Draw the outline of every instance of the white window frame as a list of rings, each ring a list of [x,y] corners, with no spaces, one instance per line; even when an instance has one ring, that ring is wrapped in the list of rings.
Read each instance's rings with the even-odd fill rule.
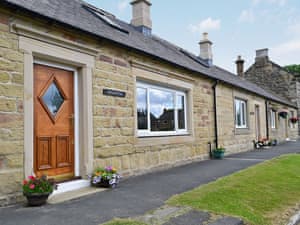
[[[271,108],[270,115],[270,119],[271,127],[272,129],[276,129],[276,111],[272,109]]]
[[[138,137],[146,137],[165,136],[186,135],[188,134],[187,111],[187,93],[183,91],[177,90],[174,88],[168,88],[158,85],[150,84],[138,81],[137,80],[136,87],[136,91],[138,87],[139,88],[146,89],[147,99],[147,121],[148,125],[147,128],[149,129],[139,130],[138,127],[138,122],[136,128]],[[162,91],[165,91],[173,93],[174,99],[174,104],[175,108],[174,113],[175,113],[174,117],[175,125],[175,131],[154,131],[156,132],[151,131],[150,110],[150,98],[149,91],[150,89],[154,89]],[[184,111],[185,129],[179,129],[178,126],[178,117],[177,98],[179,96],[183,96],[184,98]],[[136,104],[137,106],[137,101]],[[137,117],[136,120],[137,122]]]
[[[234,102],[235,110],[235,127],[238,129],[244,129],[248,128],[248,124],[247,111],[247,102],[248,101],[244,100],[238,98],[235,98]],[[243,106],[244,108],[244,114],[242,113],[243,111],[241,110],[241,114],[240,112],[241,118],[241,122],[242,124],[240,125],[237,124],[238,118],[237,108],[236,105],[238,104],[240,105],[239,109],[242,109]],[[245,122],[243,125],[243,120]]]

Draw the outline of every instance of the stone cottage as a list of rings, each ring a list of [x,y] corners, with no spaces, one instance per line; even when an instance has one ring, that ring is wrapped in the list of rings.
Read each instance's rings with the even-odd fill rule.
[[[206,33],[200,43],[200,56],[195,55],[152,34],[152,25],[150,11],[151,3],[147,0],[135,0],[131,2],[133,10],[131,24],[118,20],[114,15],[88,4],[81,0],[1,0],[0,5],[0,140],[0,204],[3,205],[22,200],[21,185],[23,178],[33,174],[38,176],[45,174],[61,182],[58,191],[62,192],[90,185],[87,176],[97,166],[113,165],[125,176],[140,174],[149,171],[209,158],[210,150],[218,146],[225,146],[228,154],[253,149],[253,141],[268,136],[269,130],[268,110],[271,105],[290,112],[296,112],[297,106],[283,97],[274,94],[213,64],[212,44]],[[297,128],[284,126],[284,121],[283,126],[276,137],[281,141],[297,137]]]
[[[299,75],[290,73],[281,66],[273,62],[269,57],[268,49],[260,49],[256,51],[256,56],[255,61],[247,70],[244,75],[245,79],[250,81],[256,84],[264,89],[277,94],[277,95],[289,100],[289,101],[294,103],[298,108],[297,113],[292,111],[288,113],[290,117],[300,117],[299,105],[300,107],[300,79]],[[277,118],[279,110],[275,107],[271,107],[270,113],[274,112]],[[276,132],[276,130],[280,129],[280,126],[273,126],[272,133]],[[293,124],[289,120],[289,126],[295,127],[297,125]],[[299,131],[300,133],[300,127],[298,126]]]

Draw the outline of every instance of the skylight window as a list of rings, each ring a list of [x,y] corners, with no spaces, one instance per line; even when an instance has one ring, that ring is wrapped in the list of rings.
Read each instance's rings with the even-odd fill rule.
[[[125,33],[129,33],[128,31],[122,28],[119,24],[115,22],[110,18],[109,19],[109,15],[112,16],[111,14],[107,15],[101,10],[88,4],[84,4],[86,5],[83,5],[87,10],[91,12],[103,21],[109,25]]]
[[[116,23],[106,16],[96,11],[94,11],[94,13],[107,23],[112,26],[116,27],[120,29],[122,29],[120,25]]]

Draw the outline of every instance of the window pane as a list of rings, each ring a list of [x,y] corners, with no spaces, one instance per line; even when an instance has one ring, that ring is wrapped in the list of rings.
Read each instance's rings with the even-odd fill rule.
[[[246,110],[245,103],[243,102],[241,102],[241,106],[242,110],[241,114],[242,116],[242,125],[245,126],[246,126]]]
[[[48,88],[47,90],[42,97],[42,99],[44,103],[47,107],[52,116],[55,117],[57,113],[62,105],[64,101],[64,99],[62,95],[55,82],[53,82]]]
[[[271,128],[276,128],[276,115],[275,111],[271,110]]]
[[[239,126],[237,127],[241,126],[241,116],[240,103],[239,105],[240,101],[237,100],[235,101],[236,105],[235,103],[236,117],[236,126]]]
[[[185,129],[185,111],[184,107],[185,103],[184,100],[185,102],[184,96],[182,96],[178,95],[177,98],[177,105],[178,115],[177,113],[178,119],[178,129]]]
[[[150,113],[151,131],[174,131],[175,129],[174,116],[174,94],[170,92],[154,89],[149,89]]]
[[[144,130],[148,129],[147,118],[147,93],[146,89],[142,88],[137,88],[137,115],[138,129],[140,130]]]

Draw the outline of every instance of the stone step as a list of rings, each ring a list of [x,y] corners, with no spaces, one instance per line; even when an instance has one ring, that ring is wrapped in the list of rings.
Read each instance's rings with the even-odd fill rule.
[[[64,202],[71,200],[77,199],[82,197],[100,192],[107,190],[108,189],[102,188],[89,187],[86,187],[75,190],[66,192],[55,194],[50,196],[47,202],[50,204],[56,204]]]

